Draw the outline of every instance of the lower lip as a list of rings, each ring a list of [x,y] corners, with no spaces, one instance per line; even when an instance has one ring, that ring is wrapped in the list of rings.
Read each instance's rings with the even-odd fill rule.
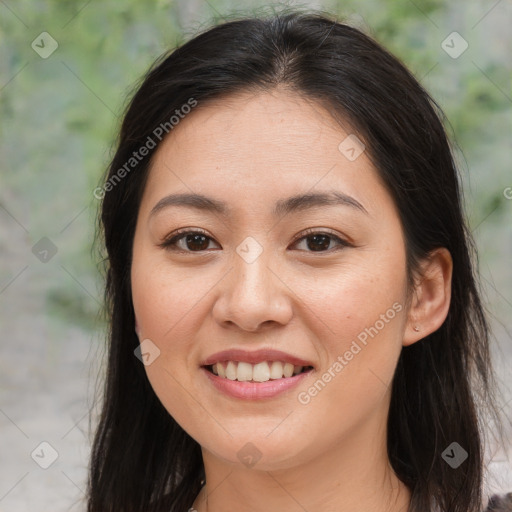
[[[215,375],[203,367],[201,369],[213,385],[220,391],[232,397],[247,400],[254,400],[274,397],[296,386],[311,373],[312,370],[298,374],[288,378],[283,378],[259,383],[257,382],[247,382],[232,380]]]

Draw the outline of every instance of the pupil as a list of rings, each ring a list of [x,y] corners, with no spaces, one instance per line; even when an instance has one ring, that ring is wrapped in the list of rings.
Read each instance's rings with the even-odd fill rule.
[[[329,236],[325,235],[314,235],[310,237],[310,240],[314,240],[313,245],[309,243],[308,244],[308,248],[314,251],[319,250],[323,248],[328,248],[329,244]],[[324,244],[320,243],[320,249],[315,249],[315,244],[318,240],[319,239],[323,240]],[[327,241],[327,244],[325,244],[325,241]]]
[[[202,239],[203,243],[198,249],[197,245],[195,248],[198,250],[203,250],[207,247],[208,243],[207,242],[207,237],[204,235],[198,234],[195,234],[191,235],[187,235],[187,239],[186,240],[188,249],[192,248],[188,245],[191,244],[193,250],[194,246],[194,242],[195,243],[200,239]],[[206,242],[206,247],[204,243],[204,242]]]

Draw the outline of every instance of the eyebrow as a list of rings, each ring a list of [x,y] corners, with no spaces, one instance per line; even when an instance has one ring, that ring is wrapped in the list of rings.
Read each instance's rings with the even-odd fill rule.
[[[331,192],[301,194],[277,201],[274,206],[273,215],[277,217],[283,216],[289,213],[296,212],[323,206],[347,206],[360,211],[368,215],[370,215],[361,203],[351,196],[337,191],[329,191]],[[157,204],[153,207],[150,213],[150,217],[162,210],[169,207],[174,206],[188,207],[193,209],[215,213],[226,216],[231,214],[232,210],[226,203],[200,194],[186,193],[168,195],[159,200]]]

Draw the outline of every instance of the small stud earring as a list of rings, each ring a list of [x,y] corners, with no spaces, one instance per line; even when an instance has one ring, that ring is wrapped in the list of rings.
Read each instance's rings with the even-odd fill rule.
[[[419,332],[420,330],[421,329],[417,326],[413,326],[415,327],[413,328],[415,332]]]

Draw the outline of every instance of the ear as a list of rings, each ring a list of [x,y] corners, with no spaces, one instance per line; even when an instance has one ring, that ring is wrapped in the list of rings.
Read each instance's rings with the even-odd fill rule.
[[[408,346],[424,338],[438,329],[445,320],[449,309],[451,297],[451,286],[453,263],[450,252],[445,248],[438,248],[430,253],[428,257],[421,264],[420,276],[417,280],[410,305],[402,345]]]

